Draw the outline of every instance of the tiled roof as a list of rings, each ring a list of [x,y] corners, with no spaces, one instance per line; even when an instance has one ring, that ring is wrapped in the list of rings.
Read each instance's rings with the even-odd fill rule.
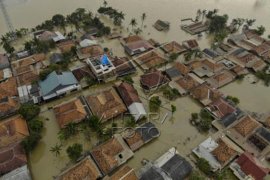
[[[167,53],[171,53],[169,54],[174,53],[181,53],[187,50],[181,45],[175,41],[173,41],[169,43],[163,46],[162,45],[162,49]]]
[[[199,46],[197,41],[194,39],[189,39],[191,40],[187,40],[183,42],[183,45],[187,47],[188,48],[189,48],[193,49],[198,47]]]
[[[111,58],[111,61],[114,66],[115,66],[116,70],[118,76],[122,76],[135,72],[136,70],[135,66],[134,66],[130,60],[126,57],[113,57],[115,58]]]
[[[142,86],[148,89],[149,89],[160,86],[161,85],[165,84],[169,81],[166,76],[162,75],[163,74],[159,71],[154,71],[156,72],[152,72],[147,74],[142,75],[140,81],[142,85]]]
[[[70,102],[54,107],[54,112],[56,116],[56,118],[60,127],[63,128],[68,124],[74,122],[72,123],[77,123],[81,121],[86,118],[87,114],[86,109],[85,111],[84,106],[79,98]]]
[[[88,66],[84,66],[77,69],[74,69],[72,72],[75,77],[78,81],[80,81],[86,77],[90,77],[94,78],[94,76],[92,72]]]
[[[29,135],[27,124],[25,120],[20,116],[15,116],[11,118],[1,122],[0,125],[0,148],[4,147],[13,143],[21,142],[23,139]]]
[[[138,64],[146,66],[148,68],[152,68],[160,65],[168,61],[162,56],[162,55],[155,51],[151,51],[151,52],[146,53],[142,55],[138,58],[135,60],[139,63]]]
[[[69,169],[68,169],[62,173],[57,177],[57,180],[96,180],[100,178],[101,178],[101,174],[98,168],[90,156],[87,156],[87,157]]]
[[[111,89],[104,91],[96,95],[91,95],[86,98],[92,112],[100,118],[102,118],[102,121],[105,121],[112,118],[117,116],[127,111],[126,107],[117,93],[112,87]]]
[[[68,41],[62,41],[64,42],[57,43],[57,47],[61,50],[61,52],[65,53],[63,52],[68,52],[73,48],[71,47],[75,47],[76,46],[74,41],[70,40],[66,40]]]
[[[181,72],[181,74],[185,75],[189,73],[190,71],[190,69],[185,65],[181,63],[177,62],[173,65]]]
[[[259,128],[259,123],[254,119],[250,116],[248,115],[240,119],[240,122],[234,126],[235,130],[243,136],[245,137],[255,130],[258,126]]]
[[[27,158],[23,148],[21,144],[19,143],[15,143],[17,144],[14,144],[5,148],[0,149],[0,174],[4,174],[9,172],[26,164],[27,164]]]
[[[184,89],[187,90],[190,90],[198,86],[200,84],[190,76],[188,75],[184,77],[179,79],[180,80],[174,81],[179,85]]]
[[[125,38],[123,38],[123,41],[126,43],[131,43],[143,40],[140,36],[136,35],[133,35],[129,36]]]
[[[221,98],[219,98],[219,99],[213,102],[210,106],[210,110],[219,118],[223,118],[223,117],[236,111],[236,108],[235,108],[231,105]]]
[[[112,175],[104,178],[104,180],[138,180],[138,178],[135,173],[133,169],[126,165],[124,166],[117,171]]]
[[[1,88],[0,95],[0,99],[5,97],[8,96],[17,96],[18,94],[17,89],[17,85],[16,80],[13,76],[12,78],[10,78],[4,82],[0,83],[0,90]]]
[[[248,74],[248,70],[245,68],[238,65],[236,66],[231,70],[238,75],[243,75]]]
[[[0,117],[2,116],[6,116],[13,113],[17,110],[18,110],[19,106],[18,98],[8,97],[2,97],[4,98],[0,98]]]
[[[142,138],[142,135],[137,131],[129,129],[128,129],[124,131],[122,136],[132,151],[136,151],[137,150],[144,145],[144,142]]]
[[[211,152],[221,164],[225,164],[226,163],[232,158],[236,155],[236,151],[227,145],[223,140],[220,139],[216,142],[218,143],[218,147],[216,148]]]
[[[204,84],[201,85],[195,88],[191,91],[192,96],[196,99],[201,100],[205,99],[209,99],[213,101],[219,99],[222,95],[222,93],[209,87],[208,85]]]
[[[254,157],[250,154],[248,152],[244,152],[236,161],[236,162],[240,167],[243,172],[247,175],[250,175],[257,180],[263,180],[266,175],[270,172],[270,170],[264,167],[260,164],[257,161],[256,163],[255,157]]]
[[[141,101],[138,94],[137,90],[133,87],[134,86],[130,84],[125,82],[122,82],[118,87],[117,85],[117,89],[120,95],[127,107],[131,105],[131,104],[135,102],[139,102],[140,103]]]
[[[206,59],[202,61],[202,64],[208,67],[212,72],[216,72],[222,70],[224,67],[224,65],[220,63],[216,63],[208,59]]]

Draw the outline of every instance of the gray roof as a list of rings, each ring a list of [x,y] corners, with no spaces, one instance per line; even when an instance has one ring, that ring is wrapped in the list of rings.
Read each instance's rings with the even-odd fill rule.
[[[31,180],[31,176],[27,167],[27,165],[23,166],[12,171],[7,174],[3,175],[5,176],[0,177],[0,180]]]
[[[184,179],[191,173],[192,169],[192,167],[184,158],[177,154],[175,154],[172,158],[165,163],[161,168],[168,176],[172,178],[172,180],[180,180]]]
[[[142,135],[142,138],[145,143],[146,143],[159,136],[160,134],[159,130],[157,129],[153,123],[149,122],[146,123],[136,129],[136,131]]]
[[[148,170],[141,174],[140,180],[164,180],[163,176],[159,173],[155,167],[152,167],[148,169]]]
[[[173,67],[170,68],[165,71],[166,73],[169,77],[170,78],[172,79],[176,77],[181,77],[181,73],[177,68]]]
[[[63,88],[67,86],[73,85],[74,84],[78,84],[78,82],[72,73],[73,72],[63,72],[59,74],[58,75],[55,71],[51,73],[50,73],[47,78],[43,81],[39,81],[39,85],[41,89],[42,95],[45,96],[50,94],[54,92],[55,90]]]
[[[54,63],[58,63],[63,61],[64,60],[62,54],[58,53],[56,53],[52,54],[52,56],[50,58],[50,62],[54,64]]]

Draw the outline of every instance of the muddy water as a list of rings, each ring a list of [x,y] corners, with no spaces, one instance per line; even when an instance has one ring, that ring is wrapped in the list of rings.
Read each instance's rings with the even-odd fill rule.
[[[108,0],[110,5],[123,11],[126,15],[125,29],[133,17],[137,18],[138,26],[141,26],[140,15],[145,12],[147,17],[144,23],[147,27],[143,29],[143,35],[147,38],[153,38],[161,42],[166,42],[172,40],[180,42],[191,37],[180,29],[181,19],[195,16],[197,9],[219,9],[221,13],[227,13],[231,17],[253,18],[257,19],[256,25],[264,25],[270,33],[270,24],[268,20],[270,16],[270,1],[266,0],[204,0],[202,1],[196,0],[115,0]],[[192,112],[199,112],[200,106],[188,97],[178,99],[172,103],[177,106],[177,110],[172,120],[165,121],[164,124],[156,123],[161,132],[161,136],[152,143],[147,145],[135,153],[135,157],[127,163],[133,168],[138,169],[141,167],[141,160],[145,158],[150,160],[154,160],[172,146],[176,146],[182,155],[188,155],[194,147],[198,145],[205,137],[199,134],[195,128],[191,126],[188,120]],[[85,150],[88,150],[96,143],[94,137],[90,142],[85,140],[81,134],[73,138],[64,144],[60,157],[56,157],[48,150],[58,142],[57,135],[59,129],[52,112],[45,109],[50,105],[43,107],[44,112],[40,114],[50,120],[45,121],[45,127],[42,140],[37,148],[30,156],[30,165],[34,180],[47,180],[58,174],[69,162],[65,152],[66,147],[75,142],[83,144]],[[49,18],[56,13],[66,14],[71,12],[80,7],[86,8],[93,12],[99,7],[102,1],[98,0],[34,0],[5,0],[10,16],[15,28],[26,27],[32,27]],[[241,100],[240,107],[250,111],[267,112],[269,108],[266,104],[270,104],[270,97],[267,96],[269,89],[261,84],[252,85],[246,78],[242,83],[236,82],[221,89],[224,93],[238,97]],[[171,28],[167,33],[159,32],[153,29],[152,24],[158,19],[162,19],[171,22]],[[112,48],[116,55],[123,55],[123,50],[118,41],[115,40],[108,43],[104,43],[107,47]],[[7,30],[1,13],[0,18],[0,34],[4,34]],[[209,46],[209,41],[204,37],[198,41],[202,48]],[[91,93],[92,90],[84,91],[84,94]],[[170,109],[170,102],[165,105]],[[65,101],[66,99],[60,100]]]

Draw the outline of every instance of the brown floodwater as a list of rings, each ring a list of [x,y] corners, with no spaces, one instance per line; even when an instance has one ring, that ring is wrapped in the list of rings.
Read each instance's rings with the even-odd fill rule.
[[[138,26],[142,26],[140,18],[142,13],[146,13],[147,17],[144,24],[148,26],[144,29],[142,34],[146,39],[153,38],[161,42],[167,42],[173,40],[180,42],[193,37],[180,29],[181,19],[190,17],[194,18],[196,13],[197,9],[219,9],[220,13],[227,13],[230,18],[240,17],[243,18],[253,18],[257,19],[255,26],[263,25],[267,28],[266,37],[270,32],[270,23],[267,21],[270,16],[270,0],[108,0],[109,5],[122,11],[126,14],[125,29],[132,18],[136,18],[138,22]],[[127,163],[137,170],[141,167],[141,162],[144,158],[153,160],[157,158],[171,147],[175,146],[181,154],[185,156],[191,153],[191,149],[204,140],[206,135],[202,135],[189,123],[190,113],[200,111],[201,106],[189,97],[184,97],[172,102],[163,101],[165,108],[170,108],[171,103],[176,105],[177,111],[171,120],[166,120],[163,124],[156,122],[157,127],[161,130],[161,136],[156,140],[137,151],[132,159]],[[57,135],[59,128],[52,111],[48,111],[47,107],[52,106],[71,98],[68,97],[42,107],[43,112],[40,115],[50,120],[44,120],[44,130],[42,134],[42,139],[37,148],[29,155],[29,162],[34,180],[48,180],[59,173],[69,162],[65,150],[67,146],[76,142],[83,144],[84,150],[88,150],[95,145],[97,140],[93,134],[90,142],[81,134],[65,142],[60,156],[56,157],[50,152],[50,148],[59,142]],[[102,4],[101,0],[6,0],[7,8],[15,28],[27,27],[30,28],[35,26],[45,20],[51,18],[55,13],[60,13],[65,15],[73,11],[77,8],[82,7],[95,13],[98,7]],[[242,82],[234,82],[221,89],[226,94],[233,95],[240,99],[240,107],[246,110],[260,112],[266,112],[269,110],[270,96],[268,96],[269,88],[260,83],[253,85],[247,78]],[[171,29],[167,32],[158,32],[152,26],[157,19],[168,20],[171,24]],[[117,40],[102,43],[102,45],[113,49],[114,53],[119,56],[123,55],[123,49]],[[1,13],[0,18],[0,34],[6,33],[7,29]],[[198,42],[202,48],[209,46],[209,41],[204,35]],[[85,95],[104,88],[100,88],[87,90],[82,93]],[[149,98],[141,92],[139,93],[146,99]],[[138,83],[138,76],[133,79]],[[106,16],[103,20],[109,22]],[[147,105],[147,101],[143,99],[144,104]],[[163,114],[167,111],[162,109]]]

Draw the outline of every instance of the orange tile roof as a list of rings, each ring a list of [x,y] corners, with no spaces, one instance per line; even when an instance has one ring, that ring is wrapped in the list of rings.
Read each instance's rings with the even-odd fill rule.
[[[259,123],[253,118],[250,116],[248,115],[240,119],[240,122],[234,126],[234,129],[240,134],[245,137],[255,130],[258,126],[259,128]]]
[[[1,88],[0,95],[0,99],[1,99],[7,96],[17,96],[18,94],[17,89],[17,85],[16,80],[13,76],[12,78],[10,78],[7,80],[1,83],[0,84],[0,90]]]
[[[73,48],[71,47],[75,47],[76,46],[74,41],[70,40],[66,41],[64,41],[57,44],[57,46],[60,50],[62,53],[68,52]]]
[[[53,109],[56,116],[56,118],[60,127],[63,128],[68,124],[71,123],[77,123],[81,121],[86,118],[87,114],[86,109],[85,111],[84,106],[79,98],[75,100],[55,107]]]
[[[187,90],[191,90],[199,85],[199,83],[190,76],[188,75],[184,77],[179,79],[176,81],[175,82],[180,85],[183,89]]]
[[[104,178],[104,180],[138,180],[138,178],[135,173],[133,169],[126,165],[124,166],[117,171],[112,175]]]
[[[79,50],[81,54],[86,55],[90,57],[95,57],[99,56],[103,54],[103,50],[101,46],[99,45],[91,45],[93,46],[84,47],[80,49]]]
[[[185,65],[181,63],[177,62],[173,65],[180,71],[181,74],[185,75],[189,73],[190,71],[190,69]]]
[[[119,166],[119,163],[116,157],[114,156],[116,156],[123,151],[124,151],[124,149],[120,143],[117,138],[114,137],[104,143],[93,149],[91,153],[95,160],[99,166],[103,173],[107,174],[108,173],[115,168]]]
[[[208,85],[204,84],[201,85],[195,88],[191,91],[192,96],[196,99],[200,100],[207,99],[211,99],[213,101],[219,99],[222,95],[222,93],[209,87]]]
[[[72,167],[66,171],[59,175],[58,180],[95,180],[101,178],[101,174],[96,165],[90,156],[85,157],[83,160],[76,164]]]
[[[202,61],[202,64],[206,66],[210,69],[211,69],[212,72],[216,72],[222,70],[224,67],[224,65],[220,63],[216,63],[207,59],[206,59]]]
[[[127,111],[125,104],[123,102],[115,90],[116,89],[111,88],[111,89],[104,91],[96,95],[91,95],[86,98],[88,103],[90,107],[92,112],[100,118],[102,118],[102,121],[105,121],[112,118],[117,116]]]
[[[147,66],[148,68],[152,68],[160,65],[166,63],[164,62],[168,62],[167,61],[162,55],[155,51],[151,51],[151,52],[146,53],[141,56],[135,60],[139,63],[138,64]]]
[[[0,148],[7,146],[10,144],[18,142],[20,142],[26,137],[29,135],[27,124],[25,120],[20,116],[15,116],[13,117],[1,122],[0,125]]]
[[[221,164],[225,164],[226,163],[232,158],[236,155],[236,151],[227,145],[223,140],[220,139],[216,142],[218,143],[218,147],[216,148],[211,152]]]
[[[187,50],[181,45],[175,41],[173,41],[163,46],[162,49],[167,53],[171,53],[169,54],[174,53],[178,53],[176,54],[181,53]]]
[[[15,112],[19,109],[19,103],[17,98],[7,97],[3,97],[5,98],[0,98],[0,117],[3,116],[5,116],[11,114]]]
[[[144,142],[140,133],[134,130],[128,129],[123,133],[123,135],[122,136],[132,151],[136,151],[137,150],[144,145]]]
[[[131,43],[143,40],[140,36],[136,35],[132,35],[130,36],[129,36],[125,38],[123,38],[123,41],[128,44],[129,43]]]

